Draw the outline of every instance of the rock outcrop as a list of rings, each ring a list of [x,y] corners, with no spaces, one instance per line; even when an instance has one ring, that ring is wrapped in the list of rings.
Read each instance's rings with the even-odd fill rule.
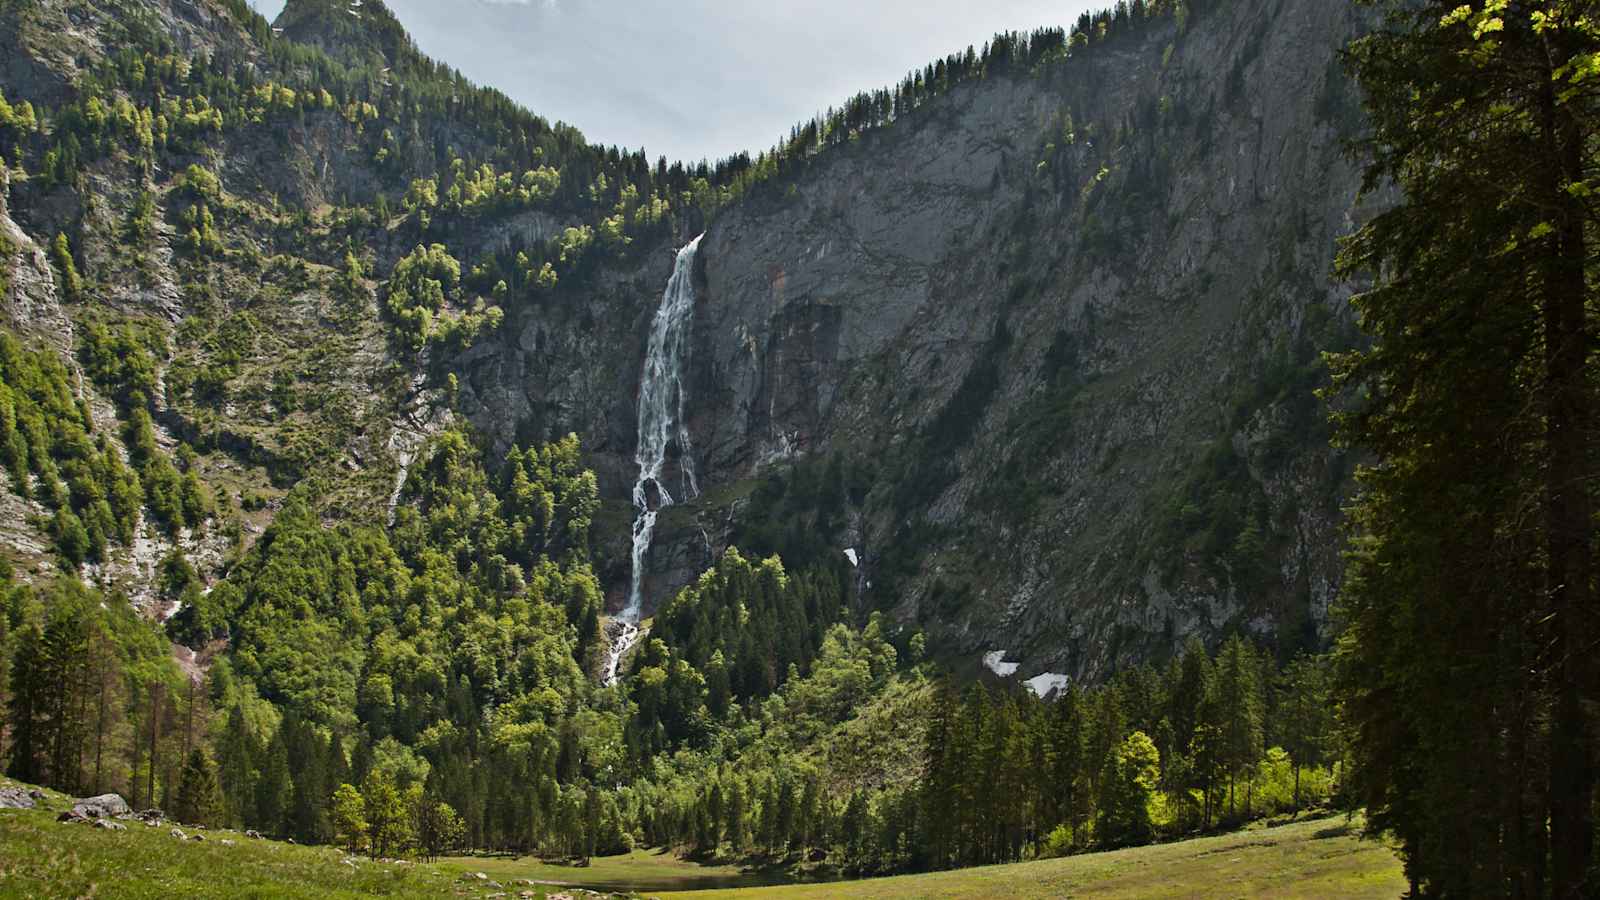
[[[1243,0],[1083,50],[1036,73],[997,75],[962,87],[902,120],[824,154],[791,183],[763,186],[714,219],[699,254],[690,428],[707,500],[662,526],[646,582],[651,606],[690,578],[738,529],[743,485],[797,462],[839,455],[866,486],[848,533],[828,537],[863,550],[862,607],[892,607],[903,623],[927,630],[947,655],[1008,649],[1026,676],[1049,670],[1092,679],[1197,635],[1210,639],[1240,627],[1292,646],[1323,639],[1340,568],[1337,502],[1347,487],[1347,462],[1328,449],[1315,389],[1318,353],[1356,340],[1346,307],[1351,288],[1330,281],[1336,239],[1355,222],[1359,176],[1341,149],[1360,117],[1334,55],[1361,26],[1349,5],[1296,0]],[[464,414],[499,440],[578,431],[616,509],[631,479],[633,406],[645,328],[670,271],[673,247],[661,245],[595,277],[580,296],[511,314],[503,342],[478,348],[462,363]],[[609,587],[627,575],[613,548]]]
[[[81,817],[99,819],[108,819],[131,815],[131,810],[128,804],[120,795],[112,793],[73,801],[71,812]]]

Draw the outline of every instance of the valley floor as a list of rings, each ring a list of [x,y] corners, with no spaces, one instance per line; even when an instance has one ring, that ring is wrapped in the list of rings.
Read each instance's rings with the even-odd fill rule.
[[[1407,889],[1399,861],[1386,846],[1357,838],[1358,825],[1335,817],[1182,842],[1041,861],[852,882],[662,895],[697,900],[737,897],[752,900],[798,900],[802,898],[1018,898],[1051,897],[1135,898],[1224,897],[1321,898],[1397,898]]]
[[[335,849],[304,847],[213,831],[204,842],[175,839],[168,827],[150,828],[131,822],[123,832],[55,822],[55,813],[69,802],[52,792],[42,809],[0,811],[0,898],[102,896],[141,898],[192,897],[314,897],[562,896],[565,883],[659,898],[786,900],[790,898],[1139,897],[1396,898],[1406,889],[1399,862],[1388,848],[1356,837],[1358,825],[1341,818],[1319,819],[1170,844],[1011,865],[849,882],[758,887],[784,878],[782,873],[753,872],[733,866],[701,866],[658,850],[641,850],[625,856],[596,859],[587,867],[555,866],[532,859],[469,857],[441,860],[438,864],[384,863],[349,856]]]
[[[558,864],[533,857],[487,856],[446,857],[438,861],[438,867],[466,874],[485,873],[489,878],[505,882],[531,880],[550,885],[573,885],[596,891],[637,892],[651,896],[660,891],[699,892],[715,889],[729,891],[792,882],[792,878],[784,870],[758,871],[736,865],[705,865],[683,859],[665,848],[638,849],[626,855],[594,858],[585,866]]]

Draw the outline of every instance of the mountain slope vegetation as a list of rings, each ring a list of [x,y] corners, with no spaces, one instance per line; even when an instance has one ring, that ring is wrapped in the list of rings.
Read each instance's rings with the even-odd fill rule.
[[[420,55],[383,3],[291,0],[274,27],[237,0],[0,0],[0,318],[2,753],[13,776],[72,792],[122,791],[137,806],[182,804],[197,820],[376,854],[491,848],[581,859],[648,845],[859,874],[997,863],[1188,835],[1339,800],[1342,754],[1327,709],[1327,607],[1338,579],[1337,507],[1348,475],[1314,411],[1319,351],[1356,342],[1341,290],[1327,280],[1333,234],[1349,219],[1355,175],[1335,158],[1355,104],[1329,60],[1359,19],[1304,0],[1135,0],[1061,29],[999,36],[805,122],[769,151],[687,166],[597,145]],[[674,249],[701,232],[689,427],[708,491],[662,514],[663,543],[645,563],[652,627],[613,685],[599,678],[627,577],[639,354]],[[1040,684],[998,674],[1010,652]]]

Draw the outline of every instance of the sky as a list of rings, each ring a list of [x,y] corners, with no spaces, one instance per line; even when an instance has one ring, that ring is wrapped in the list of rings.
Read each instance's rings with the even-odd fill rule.
[[[646,150],[651,158],[694,161],[768,149],[795,124],[860,91],[895,84],[908,71],[971,45],[979,47],[997,31],[1071,25],[1082,11],[1106,7],[1111,0],[676,0],[385,0],[425,53],[453,66],[477,83],[496,87],[540,116],[576,125],[592,142]],[[269,20],[281,10],[284,0],[249,0]]]

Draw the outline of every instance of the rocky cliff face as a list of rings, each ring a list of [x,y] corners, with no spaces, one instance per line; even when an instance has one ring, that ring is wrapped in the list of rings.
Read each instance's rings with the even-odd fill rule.
[[[644,585],[648,609],[695,576],[730,542],[837,567],[852,578],[858,608],[886,610],[953,660],[1003,651],[1024,676],[1047,671],[1091,679],[1199,636],[1246,628],[1290,648],[1324,638],[1339,569],[1338,500],[1348,488],[1348,462],[1328,449],[1318,400],[1318,353],[1354,342],[1344,287],[1328,279],[1336,238],[1352,228],[1359,179],[1340,149],[1360,118],[1334,54],[1361,26],[1349,4],[1304,0],[1211,0],[1082,46],[1031,71],[991,72],[756,187],[712,216],[698,259],[688,422],[704,496],[663,514]],[[570,226],[598,220],[581,135],[509,109],[498,94],[474,94],[474,111],[420,114],[419,98],[452,98],[470,86],[419,55],[381,3],[292,0],[279,21],[283,42],[227,0],[38,3],[0,24],[0,86],[51,111],[71,103],[91,74],[136,40],[265,81],[320,65],[329,84],[354,75],[383,110],[292,98],[288,112],[233,95],[227,124],[143,167],[128,143],[93,157],[70,179],[19,174],[4,228],[16,248],[9,327],[73,355],[73,324],[104,317],[152,324],[171,340],[166,372],[215,387],[153,399],[164,441],[189,441],[247,544],[294,482],[307,483],[332,519],[388,505],[426,438],[461,416],[498,449],[577,432],[603,487],[597,553],[613,610],[626,593],[639,375],[648,327],[687,230],[589,254],[550,291],[515,288],[498,331],[463,352],[415,354],[394,343],[378,313],[389,271],[418,243],[444,242],[465,270],[543,248]],[[572,162],[556,197],[516,207],[442,213],[432,227],[395,199],[465,157],[515,176],[547,150]],[[188,162],[215,172],[221,253],[185,251]],[[45,246],[66,232],[94,301],[66,309],[55,301]],[[49,554],[21,509],[6,512],[5,549],[45,574]],[[41,158],[62,125],[53,121],[27,139]],[[144,236],[128,237],[140,202],[154,207]],[[346,280],[345,251],[361,255],[365,278]],[[44,303],[65,325],[51,329],[25,303]]]
[[[1005,649],[1027,675],[1046,670],[1093,678],[1196,633],[1209,638],[1241,626],[1291,645],[1324,636],[1339,569],[1337,502],[1346,483],[1345,461],[1327,449],[1314,389],[1318,351],[1355,340],[1345,311],[1349,289],[1328,280],[1336,237],[1350,229],[1359,179],[1340,148],[1358,117],[1334,56],[1359,25],[1346,5],[1295,0],[1239,0],[1128,38],[1090,46],[1037,72],[991,76],[821,158],[798,180],[758,191],[716,218],[701,249],[690,427],[707,498],[663,529],[647,584],[656,600],[692,575],[707,548],[736,536],[749,483],[806,461],[840,456],[855,481],[848,524],[827,539],[863,555],[859,600],[927,630],[945,652],[967,657]],[[515,314],[501,345],[479,348],[462,368],[471,390],[463,411],[491,433],[579,431],[618,510],[631,478],[634,396],[644,331],[673,259],[665,245],[639,255],[645,263],[605,273],[581,296]]]

